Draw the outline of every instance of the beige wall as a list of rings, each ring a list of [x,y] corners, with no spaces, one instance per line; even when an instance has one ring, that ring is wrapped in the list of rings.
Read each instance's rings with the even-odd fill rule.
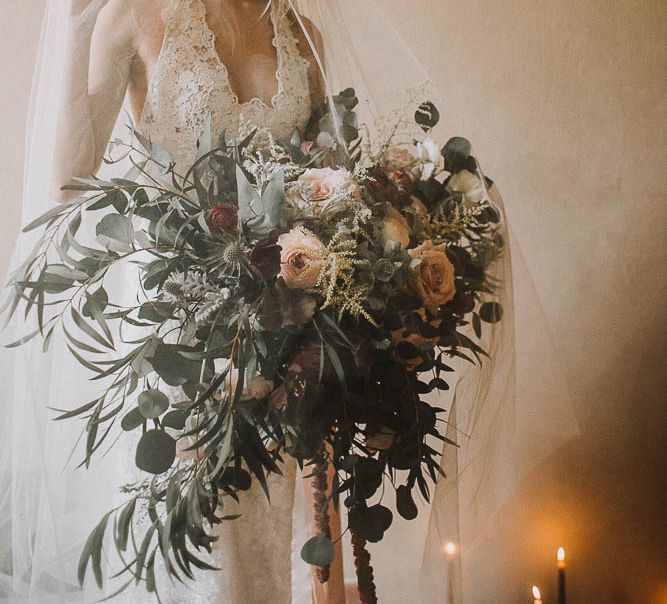
[[[546,603],[553,602],[553,549],[561,542],[567,543],[571,562],[570,584],[574,602],[628,603],[667,602],[665,459],[665,306],[666,285],[665,130],[667,119],[664,36],[667,31],[666,2],[653,0],[511,0],[382,0],[393,11],[396,23],[440,84],[459,132],[473,140],[487,172],[495,177],[504,193],[510,218],[537,287],[574,399],[583,435],[545,463],[521,486],[521,497],[504,512],[505,526],[490,547],[498,553],[479,571],[478,602],[525,602],[532,581],[545,585]],[[0,263],[4,270],[16,225],[21,176],[22,139],[31,61],[39,25],[40,0],[15,3],[4,0],[0,6],[0,43],[2,94],[0,101],[0,180],[3,192],[3,219],[0,225]]]
[[[553,550],[560,540],[567,544],[572,561],[571,585],[576,602],[639,603],[667,601],[667,536],[665,338],[666,261],[667,245],[665,128],[667,124],[665,35],[667,31],[667,3],[653,0],[537,0],[444,0],[386,0],[396,11],[397,23],[439,82],[462,134],[471,137],[488,173],[495,177],[504,195],[509,216],[541,298],[573,395],[583,435],[548,461],[522,487],[522,496],[505,512],[506,530],[493,537],[498,557],[479,570],[478,602],[526,602],[531,580],[547,587],[546,602],[553,602]]]

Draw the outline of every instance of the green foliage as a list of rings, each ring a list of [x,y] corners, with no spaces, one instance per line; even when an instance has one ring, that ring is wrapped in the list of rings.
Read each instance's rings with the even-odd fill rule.
[[[322,536],[317,536],[308,540],[303,546],[301,550],[301,556],[304,561],[312,565],[319,566],[328,566],[333,562],[335,555],[334,545],[329,538]]]
[[[161,474],[168,471],[171,467],[175,459],[176,451],[176,441],[164,431],[160,430],[149,430],[143,434],[137,446],[136,453],[136,463],[140,470],[153,474]]]

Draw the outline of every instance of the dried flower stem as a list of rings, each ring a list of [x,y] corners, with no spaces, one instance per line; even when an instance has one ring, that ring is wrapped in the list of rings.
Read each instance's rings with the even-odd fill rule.
[[[357,577],[359,595],[361,604],[377,604],[377,593],[373,573],[373,568],[370,563],[371,559],[370,554],[366,548],[366,540],[353,531],[352,533],[352,540],[353,554]]]
[[[327,482],[327,459],[324,449],[315,459],[312,484],[313,488],[314,512],[315,523],[317,536],[324,536],[331,539],[331,529],[328,511]],[[320,583],[324,583],[328,581],[330,577],[330,565],[316,568],[316,577]]]

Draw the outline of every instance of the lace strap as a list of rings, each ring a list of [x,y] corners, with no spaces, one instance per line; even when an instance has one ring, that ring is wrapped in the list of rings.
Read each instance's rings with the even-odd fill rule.
[[[215,45],[215,36],[208,26],[206,19],[206,10],[203,0],[175,0],[172,4],[163,11],[162,17],[165,24],[165,46],[178,46],[188,51],[195,50],[196,54],[204,59],[209,63],[214,63],[218,57]]]

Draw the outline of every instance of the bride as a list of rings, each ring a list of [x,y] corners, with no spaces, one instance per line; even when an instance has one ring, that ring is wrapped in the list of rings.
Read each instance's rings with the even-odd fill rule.
[[[321,35],[309,20],[293,11],[284,0],[202,0],[111,0],[104,2],[73,0],[69,7],[72,24],[66,44],[62,110],[58,112],[50,190],[61,200],[69,194],[60,190],[73,176],[95,175],[101,167],[110,139],[127,118],[120,114],[124,105],[130,108],[138,132],[167,148],[178,166],[195,158],[197,142],[208,122],[213,133],[237,131],[241,118],[270,131],[275,138],[288,139],[294,128],[304,129],[314,107],[325,99],[320,60]],[[275,602],[287,604],[292,601],[292,517],[296,483],[302,482],[306,507],[310,505],[310,479],[300,478],[293,458],[282,467],[283,476],[273,475],[268,479],[273,500],[268,501],[256,480],[251,489],[241,494],[238,519],[219,526],[212,561],[222,571],[201,576],[194,588],[162,590],[161,596],[165,602],[197,601],[230,604]],[[315,602],[345,602],[340,541],[328,583],[312,582]],[[330,503],[333,539],[340,535],[340,520]],[[296,523],[306,524],[312,515],[302,512]]]
[[[354,86],[359,100],[360,126],[371,132],[384,115],[394,124],[423,100],[439,100],[424,71],[374,0],[48,0],[32,106],[24,200],[24,222],[30,221],[73,193],[61,189],[76,177],[123,178],[118,162],[108,162],[108,147],[127,137],[128,125],[168,151],[177,168],[192,164],[204,134],[235,133],[246,122],[262,127],[278,139],[288,140],[295,129],[304,129],[314,109],[346,86]],[[101,593],[91,584],[82,591],[76,584],[76,561],[89,531],[112,504],[122,502],[116,486],[136,480],[129,449],[119,445],[101,454],[90,472],[73,469],[70,447],[81,435],[68,422],[52,423],[46,407],[71,408],[96,391],[81,375],[81,367],[56,337],[45,355],[37,338],[1,357],[0,376],[6,388],[0,436],[0,599],[10,602],[61,603],[98,601]],[[548,401],[530,402],[530,413],[514,405],[514,353],[508,254],[497,277],[508,287],[505,316],[488,351],[494,361],[458,380],[448,419],[448,436],[461,442],[443,461],[448,480],[438,480],[430,503],[420,502],[423,520],[385,540],[376,573],[381,602],[467,602],[460,578],[484,556],[479,538],[522,476],[556,444],[528,422],[514,422],[514,417],[539,417],[536,405],[546,406]],[[346,601],[340,519],[330,503],[331,533],[337,549],[330,579],[322,585],[302,571],[292,547],[293,533],[313,531],[309,482],[290,459],[270,479],[271,502],[256,483],[241,495],[237,518],[218,526],[211,562],[221,571],[199,573],[196,582],[181,585],[160,581],[162,602],[277,604]],[[458,543],[459,559],[444,567],[441,553],[444,542]],[[134,603],[153,600],[140,590],[129,588],[115,600]],[[132,279],[116,275],[114,287],[132,297]],[[401,129],[393,132],[404,143],[424,134]],[[32,243],[29,235],[18,241],[17,257],[26,255]],[[25,335],[26,326],[15,320],[16,339]],[[122,569],[109,561],[108,576]]]

